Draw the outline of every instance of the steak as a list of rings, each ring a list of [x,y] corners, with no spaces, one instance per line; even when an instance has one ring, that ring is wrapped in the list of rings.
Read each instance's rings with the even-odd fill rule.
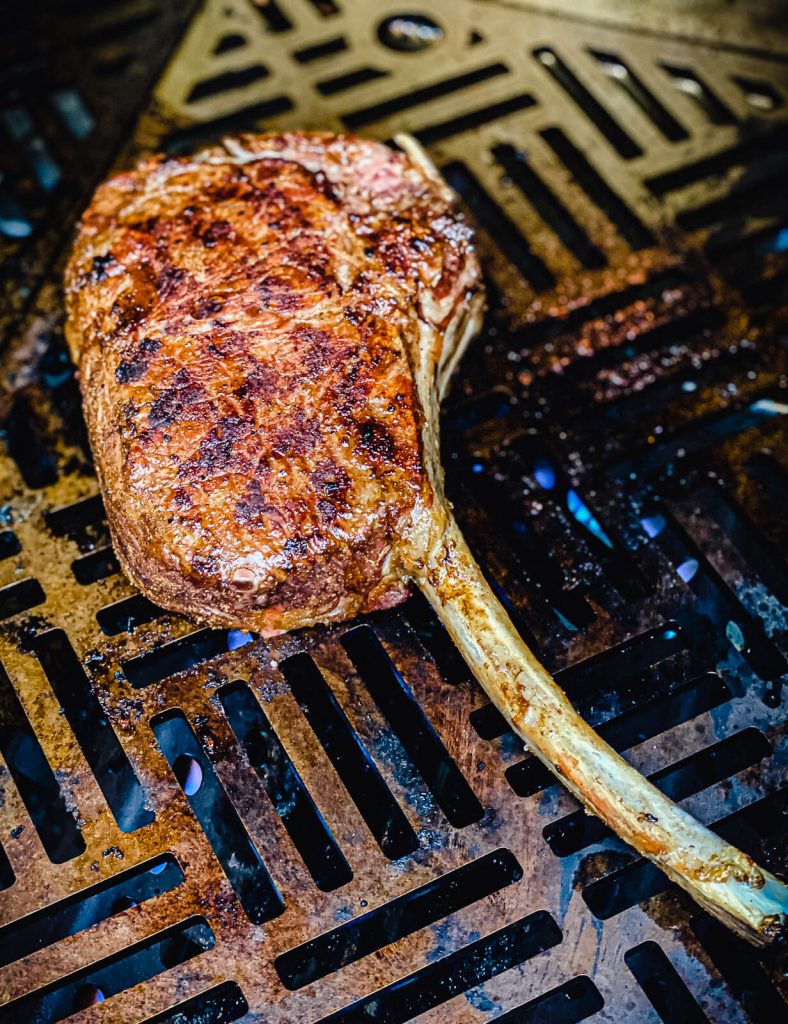
[[[454,211],[454,197],[428,166],[378,143],[347,137],[300,133],[243,137],[189,159],[156,157],[102,185],[83,218],[66,274],[67,336],[88,402],[85,413],[116,551],[127,575],[157,603],[214,624],[240,626],[267,634],[389,607],[408,596],[394,540],[431,528],[432,489],[425,468],[414,369],[426,340],[429,360],[447,360],[454,340],[472,334],[482,303],[479,269],[468,229]]]
[[[484,297],[471,237],[440,177],[414,141],[402,137],[403,152],[348,136],[290,133],[237,138],[189,159],[155,158],[101,186],[84,216],[66,274],[67,336],[81,379],[87,423],[116,550],[128,575],[154,601],[202,621],[272,633],[391,606],[404,598],[410,581],[421,587],[484,689],[516,732],[582,803],[712,912],[753,942],[764,942],[785,930],[788,890],[779,880],[679,809],[593,732],[523,642],[474,561],[445,500],[439,459],[438,410],[451,370],[480,323]]]

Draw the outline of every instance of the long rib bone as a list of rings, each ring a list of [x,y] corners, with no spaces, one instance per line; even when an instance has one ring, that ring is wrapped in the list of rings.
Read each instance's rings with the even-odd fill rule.
[[[703,907],[748,940],[764,944],[779,934],[785,922],[788,892],[784,884],[675,805],[604,742],[577,713],[561,689],[525,645],[489,587],[452,518],[424,569],[415,570],[413,575],[491,700],[538,758],[557,776],[577,799],[642,854],[651,859]]]
[[[405,567],[432,605],[487,695],[531,750],[583,805],[693,896],[699,904],[749,941],[763,945],[782,933],[788,916],[788,887],[678,807],[614,751],[583,721],[559,686],[524,643],[489,586],[461,534],[443,490],[443,473],[439,459],[439,403],[447,388],[449,375],[480,326],[481,306],[479,301],[457,312],[453,325],[444,336],[439,366],[434,366],[435,337],[429,323],[424,322],[415,371],[424,416],[423,438],[425,461],[437,499],[431,517],[443,529],[433,537],[428,558],[414,546],[406,551]],[[439,175],[416,140],[403,134],[396,140],[431,177]]]

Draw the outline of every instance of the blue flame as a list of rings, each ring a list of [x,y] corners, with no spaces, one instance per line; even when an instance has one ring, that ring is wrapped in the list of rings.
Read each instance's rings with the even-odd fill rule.
[[[689,584],[698,572],[699,566],[698,560],[690,558],[680,564],[676,569],[677,573],[684,583]]]
[[[234,651],[250,643],[254,638],[252,633],[234,629],[230,629],[227,634],[227,647],[228,651]]]
[[[554,469],[547,459],[540,458],[535,461],[533,473],[534,479],[539,486],[546,490],[552,490],[556,482],[556,475]]]
[[[657,537],[667,525],[665,517],[659,514],[641,518],[641,524],[645,532],[650,539]]]
[[[567,506],[570,513],[575,519],[591,533],[599,539],[607,546],[612,549],[613,545],[599,523],[588,508],[573,489],[567,490]]]

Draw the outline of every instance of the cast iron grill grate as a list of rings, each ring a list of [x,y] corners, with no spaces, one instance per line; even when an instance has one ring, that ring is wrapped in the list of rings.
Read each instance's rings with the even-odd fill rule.
[[[775,1021],[782,1014],[780,949],[756,954],[702,915],[654,869],[583,813],[517,741],[482,696],[422,598],[357,624],[264,642],[240,631],[200,629],[149,604],[117,573],[61,334],[57,276],[75,214],[107,166],[162,146],[178,153],[230,131],[279,126],[353,128],[384,139],[405,128],[426,143],[477,224],[494,299],[485,332],[463,363],[443,420],[448,487],[473,547],[516,623],[591,722],[667,793],[779,873],[785,873],[785,718],[779,683],[786,675],[786,361],[786,48],[778,38],[720,45],[606,23],[571,20],[492,2],[421,3],[411,11],[389,2],[208,0],[194,17],[150,99],[150,87],[190,12],[189,5],[126,2],[61,9],[19,31],[5,74],[0,230],[7,259],[0,561],[0,1022],[56,1022],[84,1008],[82,1019],[165,1024],[239,1021],[581,1021]]]

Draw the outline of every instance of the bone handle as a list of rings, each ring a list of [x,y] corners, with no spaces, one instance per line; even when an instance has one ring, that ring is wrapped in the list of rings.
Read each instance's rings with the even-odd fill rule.
[[[536,756],[555,774],[581,803],[691,894],[698,903],[747,940],[762,946],[783,932],[788,914],[788,887],[680,809],[607,745],[580,717],[557,684],[522,641],[483,576],[452,517],[426,565],[415,573],[417,581],[489,697]]]

